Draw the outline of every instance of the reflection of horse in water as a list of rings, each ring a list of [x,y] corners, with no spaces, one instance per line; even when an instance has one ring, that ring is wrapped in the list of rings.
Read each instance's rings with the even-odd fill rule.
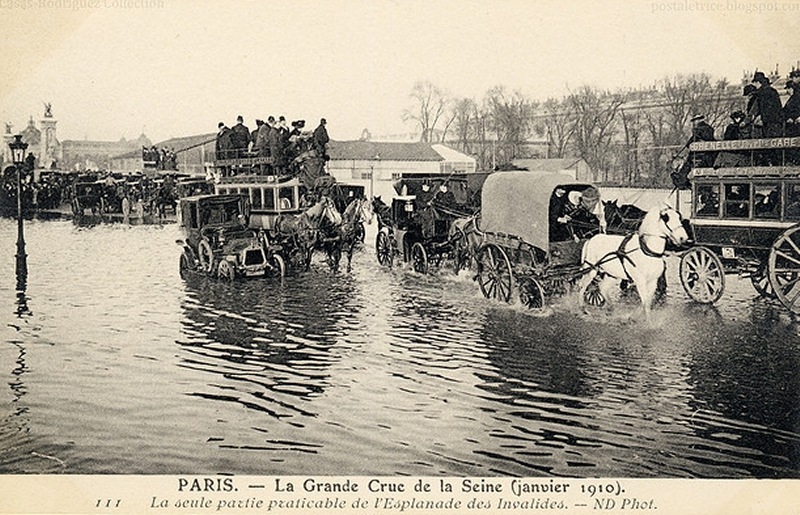
[[[636,286],[646,314],[649,315],[659,279],[665,271],[664,253],[668,241],[676,245],[681,245],[689,239],[679,213],[672,208],[652,209],[645,215],[637,232],[626,236],[602,234],[594,236],[584,245],[582,253],[582,269],[587,271],[580,289],[581,297],[587,288],[597,276],[603,277],[607,276],[633,282]]]
[[[329,259],[341,253],[337,237],[335,241],[331,240],[331,235],[335,234],[342,223],[342,218],[331,199],[327,197],[323,197],[312,206],[299,215],[280,215],[275,222],[275,230],[281,243],[286,245],[289,255],[289,261],[294,266],[309,269],[314,249],[323,249],[328,253]],[[338,257],[335,262],[338,266]]]

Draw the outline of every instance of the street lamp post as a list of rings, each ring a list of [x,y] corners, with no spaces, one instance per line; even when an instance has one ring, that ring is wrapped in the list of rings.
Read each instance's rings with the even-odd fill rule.
[[[27,275],[27,270],[25,244],[23,227],[22,206],[22,175],[25,158],[25,154],[28,144],[22,141],[22,135],[19,134],[14,136],[14,140],[9,145],[12,152],[12,159],[17,172],[17,220],[18,224],[17,245],[16,261],[17,265],[17,277],[19,282],[21,278],[23,283]]]

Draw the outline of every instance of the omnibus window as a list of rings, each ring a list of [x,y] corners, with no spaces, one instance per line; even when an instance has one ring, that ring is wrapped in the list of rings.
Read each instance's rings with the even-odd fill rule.
[[[716,217],[719,216],[719,185],[715,184],[701,184],[696,187],[695,205],[696,207],[696,216]]]
[[[263,193],[263,208],[267,210],[275,210],[275,189],[271,188],[264,188]]]
[[[775,219],[779,218],[781,210],[780,193],[780,184],[763,184],[754,186],[754,216],[757,218],[762,218]]]
[[[724,216],[734,218],[749,218],[750,214],[750,185],[745,183],[738,183],[736,184],[725,184],[724,188],[725,198],[725,205]]]
[[[290,187],[288,188],[279,188],[280,208],[283,209],[295,209],[294,193],[294,189]]]
[[[260,209],[262,206],[262,190],[259,188],[253,188],[250,190],[251,200],[251,204],[253,209]]]
[[[786,186],[786,205],[785,218],[795,220],[800,220],[800,183],[788,183]]]

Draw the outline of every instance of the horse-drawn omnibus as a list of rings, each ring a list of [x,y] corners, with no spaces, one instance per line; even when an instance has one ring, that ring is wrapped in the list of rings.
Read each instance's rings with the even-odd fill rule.
[[[749,278],[760,295],[776,298],[793,313],[800,313],[800,137],[789,138],[757,139],[693,143],[689,149],[695,153],[714,153],[715,167],[694,166],[690,173],[692,204],[691,227],[695,246],[683,255],[680,264],[680,279],[689,296],[699,303],[714,303],[722,296],[725,286],[725,274],[735,272]]]

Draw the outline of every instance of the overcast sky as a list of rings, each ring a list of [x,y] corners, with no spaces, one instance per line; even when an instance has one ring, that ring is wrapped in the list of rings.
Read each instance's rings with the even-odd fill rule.
[[[480,99],[488,89],[498,84],[542,100],[585,84],[611,89],[649,85],[668,74],[704,72],[738,82],[744,70],[781,68],[782,75],[800,59],[800,3],[796,0],[769,2],[737,0],[706,1],[470,1],[298,0],[251,2],[206,2],[183,0],[0,0],[0,121],[13,123],[15,132],[24,129],[30,114],[37,120],[43,115],[43,101],[52,102],[60,139],[132,139],[143,131],[153,140],[215,131],[219,120],[232,125],[241,113],[252,128],[254,118],[284,114],[289,120],[303,118],[313,127],[324,115],[332,139],[356,139],[365,127],[374,135],[403,132],[402,110],[410,105],[409,95],[415,81],[428,80],[457,96]]]

